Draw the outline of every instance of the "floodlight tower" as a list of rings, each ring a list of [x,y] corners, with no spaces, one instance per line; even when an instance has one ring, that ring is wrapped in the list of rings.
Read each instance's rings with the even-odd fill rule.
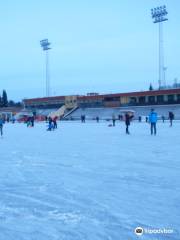
[[[166,9],[166,5],[158,7],[157,8],[151,9],[152,18],[154,21],[154,23],[158,23],[159,25],[159,88],[161,88],[162,84],[162,82],[164,86],[163,80],[164,64],[164,60],[163,37],[163,22],[168,20],[168,18],[166,17],[168,13]]]
[[[166,86],[166,75],[167,67],[163,67],[163,84],[165,88]]]
[[[45,50],[46,56],[46,97],[49,97],[50,95],[50,81],[49,66],[49,56],[48,52],[51,48],[49,47],[51,43],[48,42],[48,39],[44,39],[40,41],[40,44],[43,50],[44,52]]]

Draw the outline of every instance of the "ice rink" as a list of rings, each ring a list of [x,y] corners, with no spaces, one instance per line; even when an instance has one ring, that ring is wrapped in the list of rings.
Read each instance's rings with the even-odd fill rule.
[[[5,124],[4,129],[4,136],[0,141],[0,240],[124,240],[145,239],[180,240],[180,122],[176,122],[171,129],[168,123],[158,123],[157,130],[157,136],[150,136],[149,123],[141,123],[135,122],[131,124],[130,129],[131,135],[126,135],[124,123],[117,123],[117,127],[108,127],[108,122],[88,122],[84,124],[77,122],[60,122],[56,131],[50,132],[46,131],[46,124],[35,124],[35,128],[27,128],[25,124]],[[173,234],[145,234],[141,236],[135,236],[134,229],[139,226],[148,229],[173,229]]]

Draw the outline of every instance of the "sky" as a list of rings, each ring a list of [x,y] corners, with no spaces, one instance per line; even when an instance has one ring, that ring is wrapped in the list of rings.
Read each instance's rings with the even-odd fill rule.
[[[176,77],[180,80],[180,19],[179,15],[180,9],[180,0],[128,0],[124,1],[118,0],[53,0],[49,1],[35,0],[28,1],[20,0],[7,0],[0,3],[0,27],[1,31],[0,74],[0,94],[3,89],[6,89],[9,99],[20,100],[25,98],[40,97],[45,96],[45,55],[40,46],[40,40],[48,38],[52,48],[49,52],[50,82],[51,86],[50,91],[52,96],[59,95],[85,94],[89,92],[108,93],[123,92],[145,90],[149,88],[151,82],[154,88],[158,87],[158,25],[153,23],[150,10],[151,8],[163,5],[167,5],[168,15],[168,21],[164,23],[164,50],[165,66],[167,66],[166,78],[167,83],[171,85]]]

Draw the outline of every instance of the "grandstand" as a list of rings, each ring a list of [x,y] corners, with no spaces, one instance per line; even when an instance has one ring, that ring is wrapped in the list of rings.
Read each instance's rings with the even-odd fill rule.
[[[39,115],[42,116],[47,116],[54,112],[58,110],[58,108],[52,108],[54,109],[49,108],[51,109],[36,109],[36,115],[39,116]]]
[[[81,115],[85,115],[87,120],[92,120],[96,118],[97,116],[101,119],[104,120],[108,120],[112,119],[113,114],[118,119],[119,114],[120,115],[124,115],[125,110],[126,111],[133,111],[134,113],[134,119],[138,119],[139,116],[145,117],[148,116],[152,108],[157,112],[159,118],[163,117],[164,115],[167,120],[168,118],[169,111],[173,111],[175,115],[175,119],[180,119],[180,105],[161,105],[155,106],[151,105],[153,106],[136,106],[126,107],[106,108],[79,108],[75,111],[65,117],[66,120],[79,120],[81,117]]]
[[[111,119],[113,114],[117,117],[124,111],[130,110],[134,112],[136,119],[139,116],[147,116],[149,113],[151,108],[154,108],[158,112],[159,117],[164,116],[167,118],[169,111],[173,111],[175,115],[176,119],[180,119],[180,87],[175,89],[167,89],[146,91],[136,92],[120,93],[108,94],[95,94],[66,96],[48,97],[44,98],[24,99],[24,104],[25,108],[33,112],[39,116],[54,116],[58,113],[57,117],[64,116],[64,119],[68,120],[71,119],[79,119],[82,115],[86,115],[86,119],[93,119],[97,117],[97,116],[101,119]],[[63,115],[60,110],[64,109]]]

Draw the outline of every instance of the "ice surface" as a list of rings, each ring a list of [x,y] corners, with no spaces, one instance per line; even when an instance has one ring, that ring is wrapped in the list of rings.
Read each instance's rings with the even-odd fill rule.
[[[131,136],[125,135],[124,123],[118,123],[116,127],[107,127],[108,123],[100,123],[90,122],[83,124],[76,122],[61,122],[55,132],[46,132],[46,124],[36,124],[34,128],[28,128],[23,124],[5,124],[4,129],[4,136],[0,141],[0,240],[118,240],[145,239],[180,240],[180,122],[176,122],[171,129],[168,123],[158,123],[158,136],[150,136],[149,125],[145,123],[132,123],[130,128]],[[139,226],[149,228],[173,228],[174,234],[169,235],[144,235],[139,237],[134,234],[134,229]]]

